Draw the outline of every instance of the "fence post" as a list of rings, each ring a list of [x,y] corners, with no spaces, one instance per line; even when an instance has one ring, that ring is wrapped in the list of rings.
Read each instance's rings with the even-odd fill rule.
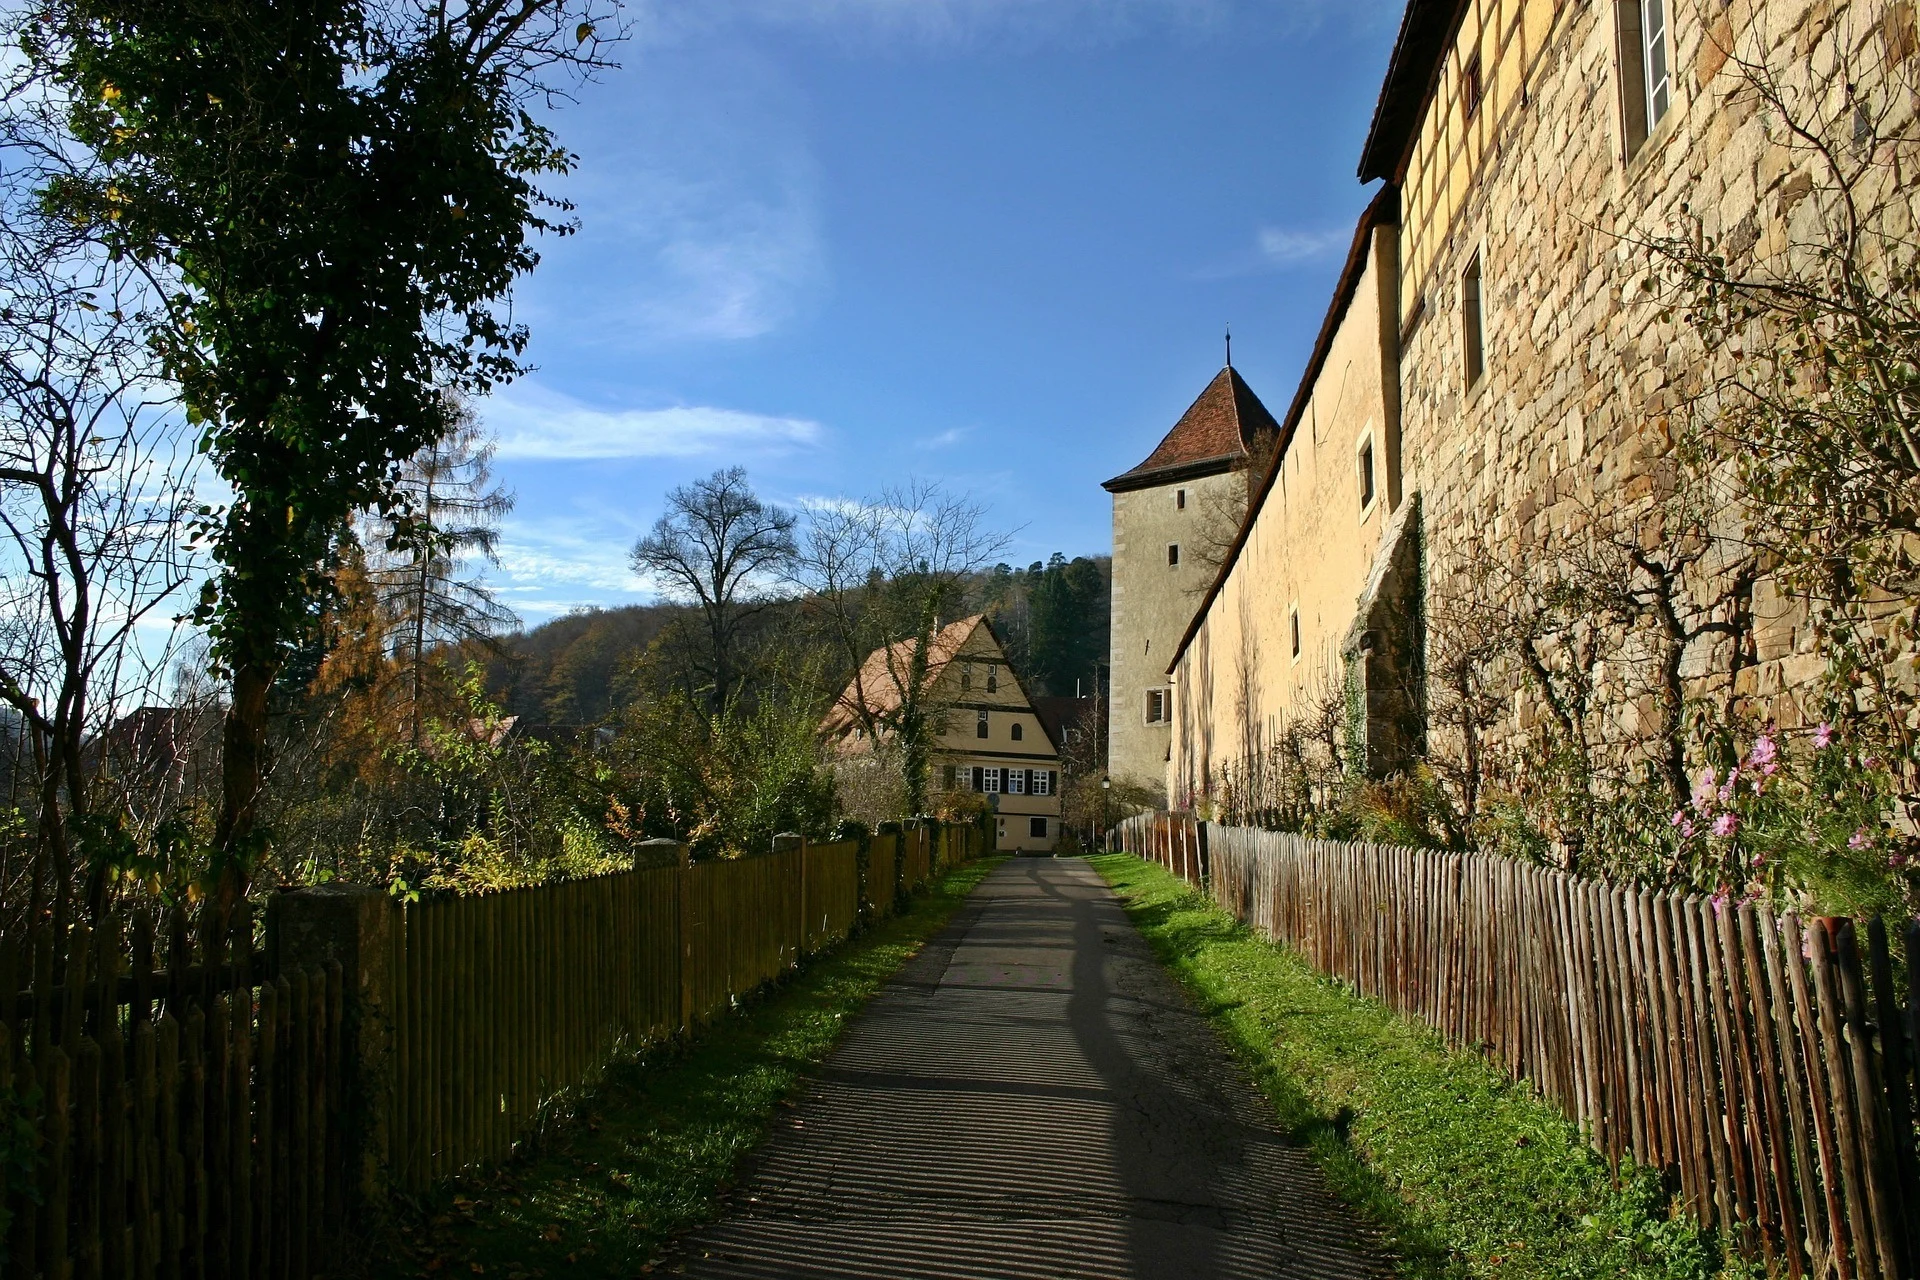
[[[792,850],[795,865],[793,894],[798,925],[795,936],[794,959],[796,964],[806,953],[807,926],[806,887],[806,849],[804,836],[794,832],[781,832],[774,835],[771,846],[775,855]]]
[[[268,938],[276,974],[323,968],[332,961],[340,965],[345,1025],[341,1037],[342,1061],[328,1066],[343,1073],[344,1110],[340,1125],[348,1143],[340,1161],[353,1209],[377,1206],[384,1198],[389,1182],[389,1120],[393,1097],[392,1061],[394,1048],[392,950],[397,908],[385,890],[369,886],[327,884],[275,894],[268,904]]]

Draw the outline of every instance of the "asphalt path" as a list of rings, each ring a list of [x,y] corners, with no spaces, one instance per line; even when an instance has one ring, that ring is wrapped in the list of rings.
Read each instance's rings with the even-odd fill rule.
[[[673,1265],[712,1280],[755,1278],[1293,1277],[1336,1278],[1386,1275],[1389,1269],[1362,1246],[1345,1209],[1325,1191],[1310,1158],[1277,1130],[1268,1105],[1181,988],[1160,966],[1102,878],[1079,859],[1014,858],[988,876],[951,922],[870,1005],[752,1162],[718,1222],[686,1239]]]

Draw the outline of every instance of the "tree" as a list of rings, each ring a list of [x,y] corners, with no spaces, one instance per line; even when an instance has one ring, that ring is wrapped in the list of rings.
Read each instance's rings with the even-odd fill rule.
[[[313,624],[329,552],[356,510],[399,511],[395,469],[448,430],[447,387],[478,394],[518,373],[527,337],[501,310],[514,279],[537,263],[528,232],[567,230],[535,182],[572,161],[529,107],[553,91],[549,72],[599,66],[597,0],[403,0],[378,6],[358,0],[263,6],[248,0],[54,0],[32,19],[23,45],[29,61],[66,97],[71,132],[98,160],[97,170],[64,174],[48,188],[50,206],[101,231],[116,258],[140,265],[165,297],[147,333],[233,500],[205,517],[206,545],[219,570],[202,597],[200,615],[231,678],[216,845],[223,907],[241,894],[263,843],[254,829],[266,747],[268,693],[290,645]]]
[[[1009,538],[987,527],[985,508],[934,483],[914,481],[859,503],[823,504],[810,509],[795,564],[795,579],[807,593],[802,607],[852,683],[842,704],[876,745],[889,740],[897,753],[909,813],[925,813],[933,741],[943,727],[943,712],[927,679],[935,635],[965,604],[970,581],[1001,554]],[[871,679],[882,687],[869,687],[868,655],[884,651],[888,660],[875,664]]]
[[[407,741],[417,746],[423,741],[425,687],[433,648],[488,641],[515,621],[482,581],[463,572],[475,557],[497,565],[498,521],[513,509],[513,495],[492,484],[491,461],[495,450],[468,405],[450,404],[448,432],[413,455],[402,467],[397,485],[401,516],[373,522],[368,540],[374,548],[367,573],[379,614],[393,630],[392,655],[404,665],[407,678]]]
[[[120,703],[164,667],[164,632],[140,646],[136,635],[188,580],[193,564],[184,534],[191,507],[191,459],[175,449],[175,431],[152,387],[153,370],[138,329],[139,284],[96,250],[86,228],[43,216],[28,192],[11,186],[0,200],[0,532],[0,701],[13,711],[25,749],[14,765],[32,784],[36,830],[27,911],[35,921],[50,910],[57,928],[66,923],[76,879],[75,848],[83,849],[89,904],[96,913],[104,906],[108,869],[92,785],[101,769],[97,738]]]
[[[745,470],[735,465],[667,493],[667,510],[631,552],[635,571],[652,575],[663,584],[663,594],[698,607],[703,642],[694,663],[698,685],[705,688],[709,710],[718,711],[736,694],[745,674],[741,651],[747,629],[774,599],[773,586],[788,572],[797,553],[795,516],[783,509],[762,502],[749,487]]]
[[[1029,602],[1029,672],[1043,690],[1056,696],[1072,696],[1077,685],[1092,691],[1097,667],[1106,659],[1108,644],[1108,582],[1098,562],[1082,556],[1069,562],[1056,552],[1031,587]]]

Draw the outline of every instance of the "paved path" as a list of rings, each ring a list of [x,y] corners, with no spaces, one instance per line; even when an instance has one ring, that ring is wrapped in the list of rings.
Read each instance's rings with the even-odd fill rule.
[[[989,876],[948,927],[877,997],[760,1153],[720,1222],[688,1239],[679,1257],[688,1274],[703,1277],[979,1277],[1361,1277],[1386,1273],[1355,1246],[1347,1214],[1322,1189],[1310,1159],[1278,1134],[1266,1104],[1127,919],[1103,880],[1082,861],[1016,857]]]

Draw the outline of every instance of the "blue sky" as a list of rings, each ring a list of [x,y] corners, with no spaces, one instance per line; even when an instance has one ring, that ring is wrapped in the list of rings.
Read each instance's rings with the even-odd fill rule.
[[[743,464],[763,497],[787,504],[862,496],[915,476],[972,492],[1013,536],[1010,562],[1109,550],[1109,501],[1098,482],[1137,463],[1220,366],[1222,326],[1233,324],[1235,364],[1277,414],[1291,396],[1355,221],[1369,196],[1353,173],[1399,12],[1393,0],[710,0],[639,5],[620,70],[587,87],[556,123],[581,164],[557,189],[577,203],[581,234],[545,244],[543,265],[516,291],[516,315],[531,326],[536,373],[478,406],[500,443],[498,475],[518,496],[492,580],[529,625],[571,608],[651,598],[626,567],[627,548],[655,520],[667,488],[722,465]]]

